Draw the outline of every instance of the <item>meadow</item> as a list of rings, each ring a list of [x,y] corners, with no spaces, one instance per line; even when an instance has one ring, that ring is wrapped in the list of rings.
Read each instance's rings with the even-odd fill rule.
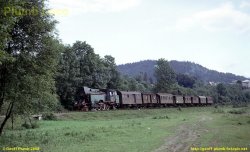
[[[123,110],[107,111],[85,112],[75,112],[56,114],[58,120],[44,120],[36,122],[39,127],[34,129],[27,129],[20,127],[21,122],[18,119],[12,131],[9,123],[4,133],[0,138],[0,151],[7,147],[39,147],[41,152],[94,152],[98,151],[109,152],[139,152],[162,151],[191,151],[191,148],[222,147],[241,147],[250,148],[250,107],[233,108],[229,106],[217,108],[213,107],[203,107],[173,108],[151,109]]]

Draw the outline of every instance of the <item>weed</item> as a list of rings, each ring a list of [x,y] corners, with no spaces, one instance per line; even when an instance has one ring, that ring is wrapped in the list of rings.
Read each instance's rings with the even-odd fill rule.
[[[25,123],[20,126],[24,127],[26,129],[30,129],[31,127],[31,125],[25,122]]]
[[[156,116],[151,119],[170,119],[169,116],[165,115],[166,116],[160,116],[156,117]]]
[[[232,107],[234,108],[247,107],[248,107],[247,103],[245,102],[234,102]]]
[[[246,113],[246,110],[244,109],[236,109],[228,111],[228,113],[235,114],[241,114]]]
[[[36,123],[32,123],[31,126],[32,129],[39,128],[39,127],[38,123],[34,122]]]
[[[57,117],[52,113],[46,113],[44,114],[43,115],[43,119],[46,120],[57,120]]]
[[[65,136],[69,136],[70,134],[70,132],[68,132],[64,133]]]
[[[45,138],[47,139],[43,139],[42,142],[41,140],[42,144],[48,144],[49,143],[49,139]]]
[[[220,108],[216,108],[213,112],[214,113],[225,113],[225,111],[224,110]]]

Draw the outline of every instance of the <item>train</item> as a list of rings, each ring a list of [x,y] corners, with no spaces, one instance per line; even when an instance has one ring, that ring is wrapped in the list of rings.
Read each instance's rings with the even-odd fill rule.
[[[121,109],[124,108],[139,108],[162,107],[169,107],[190,106],[207,106],[213,104],[213,98],[209,96],[196,96],[176,95],[169,93],[155,93],[149,92],[127,91],[122,91],[111,89],[95,89],[84,86],[84,87],[80,88],[78,92],[78,100],[74,104],[74,110],[82,111],[99,110]]]

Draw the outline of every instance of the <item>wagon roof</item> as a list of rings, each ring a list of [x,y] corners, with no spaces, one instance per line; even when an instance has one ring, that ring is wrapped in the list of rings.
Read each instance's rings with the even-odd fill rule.
[[[142,94],[147,95],[155,95],[155,93],[149,92],[142,92]]]
[[[157,93],[157,95],[162,96],[174,96],[172,94],[166,93]]]
[[[173,96],[179,97],[183,97],[183,95],[175,95]]]
[[[200,98],[206,98],[206,96],[197,96]]]
[[[198,98],[198,96],[190,96],[194,98]]]
[[[131,91],[118,91],[122,94],[141,94],[141,92]]]

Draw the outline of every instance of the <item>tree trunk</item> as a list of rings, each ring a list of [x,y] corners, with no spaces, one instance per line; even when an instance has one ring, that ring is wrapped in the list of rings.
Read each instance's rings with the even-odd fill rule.
[[[5,115],[5,117],[0,127],[0,135],[1,137],[4,127],[6,124],[8,120],[11,116],[14,104],[14,102],[11,102],[9,105]]]
[[[2,107],[4,99],[5,98],[0,97],[0,113],[2,108]]]
[[[5,77],[6,70],[5,67],[4,69],[0,69],[1,74],[0,77],[0,112],[1,112],[4,101],[5,95],[5,84],[6,78],[5,80],[6,75]]]

